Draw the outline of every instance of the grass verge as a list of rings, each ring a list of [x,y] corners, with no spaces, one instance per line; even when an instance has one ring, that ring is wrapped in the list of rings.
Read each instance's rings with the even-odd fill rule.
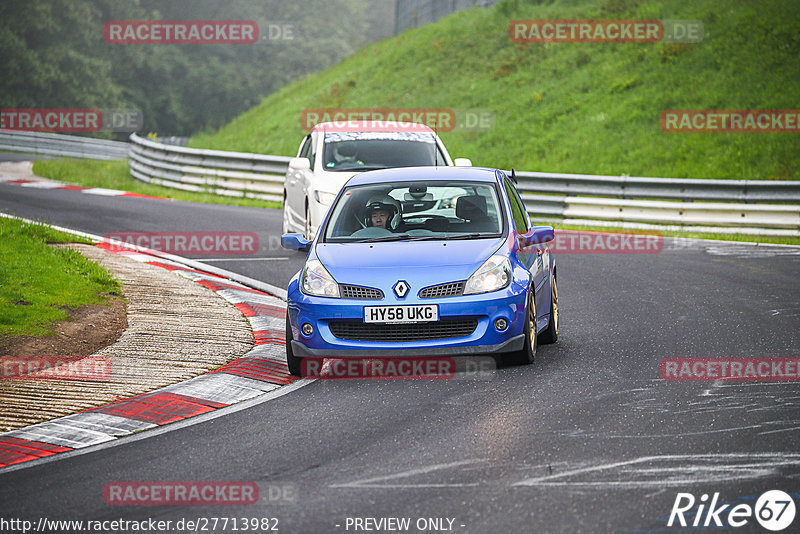
[[[4,337],[23,336],[42,336],[56,334],[50,327],[53,323],[69,319],[68,310],[91,304],[107,304],[108,295],[121,295],[122,285],[104,269],[73,250],[50,247],[47,243],[77,242],[91,243],[80,238],[55,231],[44,225],[27,223],[14,219],[2,217],[0,221],[0,345]]]
[[[87,187],[96,187],[122,190],[142,194],[184,201],[257,207],[280,208],[281,203],[273,201],[220,196],[209,193],[200,193],[185,191],[138,181],[130,175],[127,161],[123,160],[109,161],[65,158],[63,159],[35,161],[33,169],[36,175],[54,180],[81,185]]]

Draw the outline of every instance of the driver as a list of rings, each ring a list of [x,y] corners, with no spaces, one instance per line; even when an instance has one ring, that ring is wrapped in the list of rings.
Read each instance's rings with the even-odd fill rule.
[[[377,227],[386,228],[389,216],[389,211],[385,209],[380,208],[372,210],[371,215],[371,223],[373,227]]]
[[[396,200],[388,196],[374,197],[369,200],[365,206],[366,218],[366,226],[385,228],[390,231],[396,230],[399,220],[400,209]]]
[[[334,162],[337,167],[364,165],[364,162],[358,159],[355,143],[351,142],[339,142],[334,145],[333,154]]]

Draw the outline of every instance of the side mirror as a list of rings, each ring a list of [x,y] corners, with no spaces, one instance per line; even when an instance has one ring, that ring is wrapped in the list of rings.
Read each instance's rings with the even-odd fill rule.
[[[527,248],[546,243],[555,239],[554,227],[550,226],[534,226],[525,234],[519,236],[519,244],[521,248]]]
[[[305,251],[309,249],[311,244],[310,240],[305,239],[303,235],[299,233],[292,233],[288,234],[281,235],[281,247],[292,250]]]
[[[289,160],[289,168],[296,171],[309,170],[311,168],[309,158],[296,157]]]
[[[470,159],[468,158],[455,158],[454,161],[454,166],[463,167],[471,167],[472,163]]]

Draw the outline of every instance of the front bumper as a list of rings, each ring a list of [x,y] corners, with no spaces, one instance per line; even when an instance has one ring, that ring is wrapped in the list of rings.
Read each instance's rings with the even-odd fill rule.
[[[437,346],[425,348],[401,348],[389,349],[385,348],[377,349],[338,349],[334,352],[330,349],[314,349],[292,339],[291,345],[295,357],[335,357],[344,358],[348,357],[357,358],[380,357],[420,357],[453,356],[483,354],[501,353],[521,350],[524,342],[524,334],[520,334],[502,343],[494,345],[461,346],[443,347]]]
[[[506,288],[490,293],[433,299],[421,299],[410,295],[401,301],[388,294],[383,300],[365,300],[317,297],[308,296],[300,291],[296,277],[289,286],[287,309],[293,339],[291,343],[294,355],[298,357],[387,357],[464,355],[500,353],[521,350],[524,340],[523,328],[525,319],[526,287],[513,282]],[[416,305],[420,304],[438,304],[440,320],[463,318],[477,318],[477,325],[470,335],[459,337],[410,341],[365,341],[339,338],[334,335],[330,326],[332,321],[363,321],[363,308],[367,306]],[[497,318],[504,318],[508,324],[505,330],[499,332],[494,325]],[[307,337],[301,332],[300,326],[306,323],[312,324],[313,333]]]

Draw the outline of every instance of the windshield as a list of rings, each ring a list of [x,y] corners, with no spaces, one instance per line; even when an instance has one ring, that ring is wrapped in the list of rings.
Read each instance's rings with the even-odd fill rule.
[[[472,239],[500,236],[504,229],[497,193],[493,183],[458,181],[452,182],[419,180],[421,181],[364,185],[347,188],[333,208],[324,235],[326,242],[352,242],[451,239]]]
[[[335,171],[370,170],[395,167],[447,165],[446,160],[436,144],[433,134],[427,133],[404,132],[333,132],[325,134],[323,154],[323,165],[326,171]]]

